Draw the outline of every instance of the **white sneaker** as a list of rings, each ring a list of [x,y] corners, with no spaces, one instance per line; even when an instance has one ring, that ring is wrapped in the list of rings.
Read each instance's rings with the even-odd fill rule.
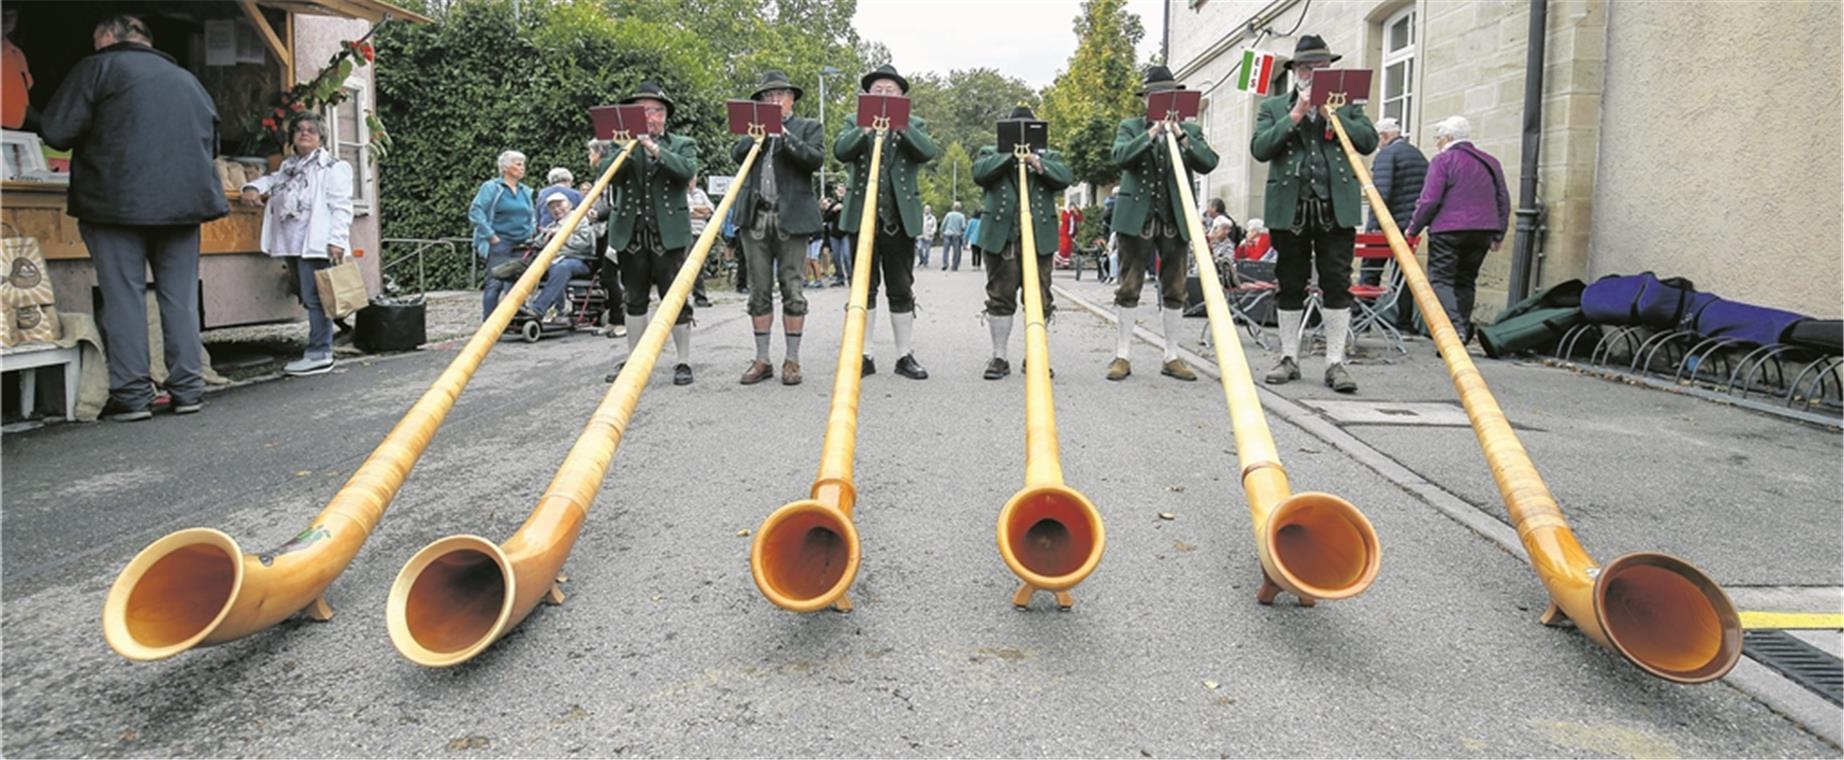
[[[308,376],[328,373],[333,369],[335,362],[331,357],[304,357],[286,364],[283,368],[284,374],[291,376]]]

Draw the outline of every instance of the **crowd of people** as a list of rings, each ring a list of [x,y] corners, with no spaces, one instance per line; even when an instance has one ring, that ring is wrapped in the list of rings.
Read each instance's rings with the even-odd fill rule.
[[[770,71],[749,97],[782,108],[784,131],[766,139],[757,163],[728,190],[736,197],[721,227],[726,246],[716,255],[739,260],[734,278],[746,301],[757,350],[739,382],[749,386],[778,376],[784,386],[802,383],[800,345],[809,305],[804,290],[849,283],[858,236],[870,235],[872,252],[863,374],[877,372],[872,340],[882,293],[896,348],[895,373],[918,381],[929,377],[914,349],[915,269],[930,266],[957,272],[968,250],[971,265],[987,274],[986,311],[994,347],[984,377],[998,380],[1011,372],[1006,350],[1021,287],[1017,160],[1008,147],[984,146],[973,161],[972,178],[982,189],[982,204],[969,215],[957,200],[940,218],[916,191],[921,167],[941,154],[919,115],[888,135],[876,198],[866,198],[872,129],[851,124],[829,139],[817,122],[794,113],[805,92],[779,71]],[[490,271],[516,277],[518,250],[546,241],[571,208],[590,202],[585,231],[576,231],[546,273],[544,288],[523,307],[529,319],[557,318],[564,282],[596,270],[624,317],[611,331],[637,345],[653,291],[663,296],[693,240],[711,220],[714,203],[697,185],[699,147],[691,137],[670,132],[674,101],[655,84],[645,83],[622,103],[644,106],[650,130],[600,198],[586,198],[567,168],[553,168],[537,193],[521,185],[525,157],[511,150],[500,156],[500,175],[483,183],[470,212],[476,249]],[[1250,145],[1251,157],[1269,165],[1263,215],[1240,225],[1218,197],[1201,208],[1206,246],[1229,283],[1239,261],[1272,263],[1281,355],[1264,380],[1280,384],[1299,378],[1305,306],[1312,285],[1325,334],[1324,384],[1346,394],[1358,389],[1345,360],[1353,297],[1336,283],[1351,283],[1354,240],[1363,223],[1366,207],[1356,178],[1322,112],[1310,107],[1313,73],[1339,60],[1317,35],[1303,35],[1287,65],[1295,87],[1261,103]],[[1155,281],[1165,335],[1159,373],[1186,382],[1197,377],[1178,352],[1190,237],[1177,182],[1214,170],[1219,159],[1197,123],[1134,119],[1120,123],[1111,151],[1121,179],[1102,204],[1106,237],[1082,245],[1082,210],[1061,200],[1074,178],[1056,150],[1038,150],[1025,158],[1043,299],[1050,305],[1049,272],[1093,255],[1103,283],[1113,285],[1119,337],[1105,376],[1115,382],[1132,375],[1132,334],[1149,274]],[[1336,110],[1356,151],[1375,154],[1374,180],[1397,226],[1409,235],[1430,231],[1431,281],[1464,337],[1480,262],[1502,239],[1510,205],[1498,162],[1469,143],[1467,121],[1457,116],[1435,126],[1438,154],[1432,164],[1409,142],[1394,118],[1371,123],[1360,102]],[[691,305],[682,310],[673,333],[675,384],[693,382],[689,325],[693,308],[709,307],[701,277]],[[862,93],[906,96],[910,83],[887,63],[860,78]],[[828,152],[848,167],[846,181],[823,189],[813,185]],[[1182,88],[1166,67],[1151,66],[1138,95]],[[613,157],[613,145],[591,140],[589,162],[599,175]],[[489,275],[482,308],[490,313],[511,280]],[[1168,133],[1180,146],[1181,173],[1162,146]],[[858,229],[865,203],[876,204],[875,229]],[[783,343],[777,368],[773,340],[777,298]],[[744,136],[730,147],[739,164],[755,141]],[[1384,268],[1366,264],[1359,281],[1376,285]],[[1027,108],[1008,118],[1034,119]]]
[[[981,206],[968,214],[957,201],[939,220],[916,190],[921,167],[942,154],[920,116],[889,132],[876,197],[866,197],[874,130],[851,124],[829,138],[816,121],[794,114],[803,91],[780,72],[768,72],[750,97],[782,108],[785,131],[767,139],[759,160],[729,191],[737,195],[721,230],[741,257],[736,284],[746,291],[757,353],[739,381],[801,384],[800,342],[808,309],[804,289],[849,282],[858,237],[870,235],[870,294],[862,373],[877,372],[871,335],[881,305],[894,335],[896,375],[923,381],[929,375],[914,352],[915,271],[941,243],[941,269],[958,270],[964,249],[985,275],[993,348],[984,376],[997,380],[1010,372],[1005,349],[1022,286],[1016,155],[1006,146],[982,147],[971,174],[984,191]],[[132,16],[114,16],[95,26],[92,54],[65,80],[41,116],[44,142],[73,152],[70,206],[96,269],[111,388],[105,415],[118,420],[147,419],[154,395],[142,302],[145,277],[151,272],[165,340],[166,386],[178,414],[199,411],[203,386],[197,282],[200,224],[229,213],[212,161],[218,114],[196,78],[152,46],[147,24]],[[671,129],[675,100],[648,81],[621,102],[643,107],[648,129],[598,198],[566,168],[552,168],[539,189],[526,185],[526,156],[505,150],[469,205],[474,248],[489,273],[481,301],[489,315],[525,267],[532,248],[566,234],[537,291],[521,308],[530,320],[562,311],[568,282],[594,273],[621,314],[609,333],[638,344],[653,294],[665,295],[695,237],[714,222],[715,203],[697,186],[701,146]],[[1315,277],[1326,342],[1324,381],[1341,393],[1357,390],[1345,361],[1352,297],[1335,283],[1351,283],[1353,240],[1365,211],[1357,180],[1323,114],[1310,106],[1312,73],[1337,61],[1320,36],[1302,35],[1288,64],[1294,88],[1261,102],[1249,152],[1269,167],[1262,217],[1237,225],[1219,198],[1203,208],[1207,243],[1218,261],[1273,261],[1281,357],[1264,378],[1272,384],[1297,379],[1307,286]],[[1111,152],[1121,177],[1102,205],[1107,238],[1089,245],[1114,291],[1119,337],[1105,376],[1118,382],[1131,374],[1132,333],[1148,273],[1156,279],[1165,335],[1160,374],[1189,382],[1197,376],[1176,352],[1190,238],[1176,183],[1215,169],[1219,158],[1197,124],[1132,118],[1120,122]],[[1430,280],[1448,316],[1469,340],[1476,279],[1484,259],[1502,244],[1511,207],[1501,164],[1471,142],[1468,120],[1456,115],[1434,125],[1436,156],[1427,161],[1392,118],[1372,123],[1358,102],[1336,111],[1356,151],[1376,155],[1373,179],[1395,225],[1410,237],[1428,232]],[[350,248],[352,166],[328,150],[323,117],[302,111],[287,122],[292,151],[276,170],[242,186],[241,203],[263,207],[261,250],[285,262],[310,325],[306,351],[284,369],[297,376],[331,371],[333,321],[322,311],[315,274],[342,261]],[[1057,151],[1040,150],[1025,157],[1043,300],[1056,256],[1077,256],[1083,219],[1078,209],[1057,202],[1074,179]],[[675,384],[693,381],[690,326],[694,309],[710,306],[701,284],[672,329]],[[906,96],[910,82],[887,63],[859,79],[862,93]],[[822,189],[812,183],[828,151],[847,166],[847,181]],[[617,153],[608,140],[587,142],[588,166],[600,177]],[[1182,88],[1164,66],[1151,66],[1139,95]],[[771,359],[776,297],[784,342],[778,374]],[[1180,145],[1181,172],[1158,146],[1169,134]],[[865,203],[875,204],[875,228],[859,229]],[[564,222],[585,203],[584,222],[565,233]],[[739,162],[753,143],[741,137],[730,150]],[[1359,273],[1375,283],[1380,269]]]

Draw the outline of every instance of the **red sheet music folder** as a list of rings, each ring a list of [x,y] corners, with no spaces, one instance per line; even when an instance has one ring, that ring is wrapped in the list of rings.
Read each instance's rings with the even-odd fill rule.
[[[631,138],[647,133],[646,117],[643,106],[637,104],[618,106],[597,106],[589,109],[596,138],[605,140],[614,139],[615,134],[626,132]]]
[[[1166,90],[1147,94],[1147,118],[1149,122],[1161,121],[1169,119],[1180,121],[1197,117],[1200,108],[1202,92],[1189,90]]]
[[[1373,71],[1366,69],[1321,69],[1315,71],[1311,89],[1311,105],[1315,110],[1324,105],[1332,93],[1346,93],[1346,103],[1368,103],[1371,88]]]
[[[874,127],[874,119],[881,116],[889,117],[889,129],[894,130],[907,129],[910,109],[910,101],[907,97],[860,94],[858,98],[857,125],[864,127]]]
[[[761,124],[768,135],[780,135],[783,130],[783,113],[779,104],[758,102],[750,100],[728,100],[726,104],[729,122],[729,131],[734,134],[748,134],[751,124]]]

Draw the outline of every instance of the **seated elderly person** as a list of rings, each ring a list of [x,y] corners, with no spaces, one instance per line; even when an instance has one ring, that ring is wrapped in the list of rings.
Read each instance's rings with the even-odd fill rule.
[[[1248,221],[1246,238],[1237,246],[1235,256],[1236,260],[1251,260],[1255,261],[1270,260],[1275,257],[1268,228],[1261,218],[1253,218]]]
[[[585,221],[576,226],[554,256],[544,275],[542,289],[526,306],[527,317],[542,318],[561,303],[570,279],[590,274],[590,262],[596,256],[593,226]],[[547,227],[540,229],[534,242],[541,247],[548,244],[559,232],[574,206],[569,199],[560,194],[554,194],[547,200],[546,209],[554,221]]]
[[[537,192],[538,217],[537,224],[540,230],[558,220],[549,211],[549,198],[560,194],[569,199],[573,207],[582,203],[583,193],[572,187],[574,180],[573,174],[567,169],[562,167],[554,167],[547,172],[547,186]]]

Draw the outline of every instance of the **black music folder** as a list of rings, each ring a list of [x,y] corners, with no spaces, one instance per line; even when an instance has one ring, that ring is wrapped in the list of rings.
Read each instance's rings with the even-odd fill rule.
[[[1009,153],[1018,145],[1029,145],[1032,152],[1041,152],[1047,148],[1047,122],[1039,120],[1019,119],[1007,119],[997,121],[997,149],[1002,153]]]

